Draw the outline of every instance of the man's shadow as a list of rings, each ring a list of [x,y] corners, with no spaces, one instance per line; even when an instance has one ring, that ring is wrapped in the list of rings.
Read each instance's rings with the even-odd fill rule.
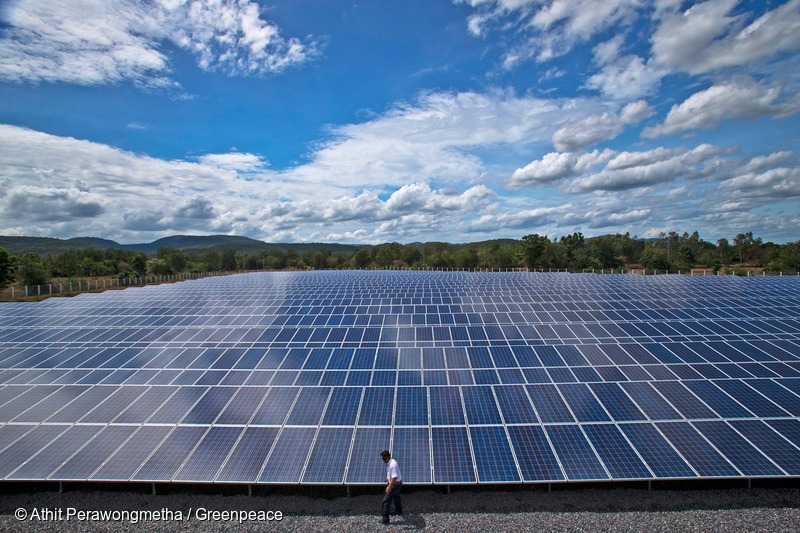
[[[426,526],[426,522],[423,516],[419,514],[406,513],[401,516],[392,515],[390,525],[399,529],[416,530],[423,530]]]

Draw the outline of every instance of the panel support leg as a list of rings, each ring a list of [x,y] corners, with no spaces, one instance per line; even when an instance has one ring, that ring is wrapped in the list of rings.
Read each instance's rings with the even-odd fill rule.
[[[157,493],[156,488],[156,483],[152,483],[152,494],[154,497]]]
[[[252,485],[248,485],[248,496],[252,497]]]
[[[652,490],[652,480],[648,480],[647,485],[647,490],[650,491]]]

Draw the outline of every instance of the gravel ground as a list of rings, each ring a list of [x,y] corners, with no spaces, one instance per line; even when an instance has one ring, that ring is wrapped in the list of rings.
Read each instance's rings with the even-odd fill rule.
[[[236,532],[266,530],[355,532],[416,530],[423,531],[522,531],[526,530],[572,532],[597,531],[704,531],[725,532],[762,531],[767,532],[800,531],[800,489],[780,488],[677,490],[644,490],[624,488],[576,489],[546,491],[539,488],[528,490],[492,490],[483,492],[454,489],[450,494],[432,490],[413,490],[404,495],[405,516],[392,518],[391,526],[382,526],[379,515],[380,494],[337,498],[288,495],[229,496],[185,493],[157,495],[113,491],[8,493],[0,495],[0,531],[51,532],[139,532],[162,531]],[[233,512],[253,512],[280,511],[283,519],[268,521],[265,516],[239,521],[229,516],[210,517],[210,511]],[[66,514],[72,510],[129,513],[114,520],[82,520],[72,516],[66,521]],[[27,517],[20,521],[14,514],[26,512]]]

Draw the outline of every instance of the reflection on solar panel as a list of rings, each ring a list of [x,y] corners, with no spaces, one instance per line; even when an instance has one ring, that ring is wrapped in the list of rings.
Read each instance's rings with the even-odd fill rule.
[[[780,477],[800,476],[800,277],[763,278],[384,271],[359,272],[255,273],[28,303],[0,303],[0,480],[351,484],[382,483],[384,472],[379,452],[390,448],[410,484],[502,483],[613,480]]]

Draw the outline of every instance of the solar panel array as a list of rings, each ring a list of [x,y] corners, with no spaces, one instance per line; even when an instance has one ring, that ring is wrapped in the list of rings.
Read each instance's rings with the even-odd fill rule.
[[[27,303],[0,304],[0,479],[247,483],[370,484],[384,481],[380,450],[391,448],[409,484],[452,484],[716,478],[791,477],[800,475],[800,277],[767,278],[383,271],[351,272],[254,273]]]

